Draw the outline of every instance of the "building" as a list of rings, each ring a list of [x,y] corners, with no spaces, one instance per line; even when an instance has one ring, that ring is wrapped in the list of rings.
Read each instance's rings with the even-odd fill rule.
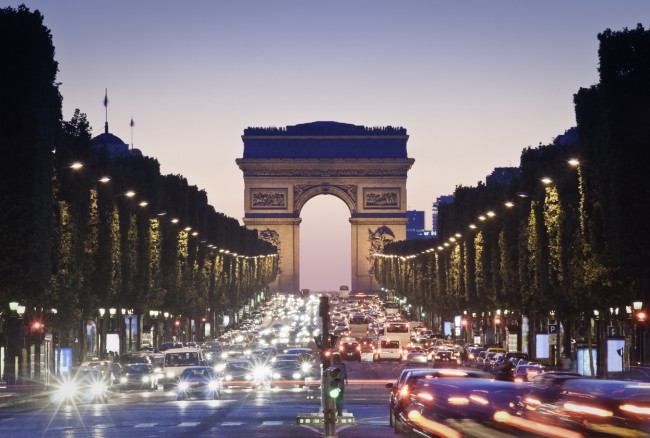
[[[417,234],[424,232],[425,226],[424,215],[424,211],[412,210],[408,210],[406,211],[408,221],[407,223],[406,236],[407,240],[416,239]]]
[[[448,204],[454,202],[454,195],[444,195],[446,196],[441,196],[436,199],[432,206],[432,227],[433,235],[436,236],[438,229],[438,216],[439,206],[443,204]]]

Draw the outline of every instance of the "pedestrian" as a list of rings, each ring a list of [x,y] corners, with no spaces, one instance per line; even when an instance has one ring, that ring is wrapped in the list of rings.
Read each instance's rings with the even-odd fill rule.
[[[343,412],[343,400],[345,391],[345,387],[348,383],[348,377],[346,364],[341,360],[340,354],[334,353],[332,356],[333,367],[339,368],[339,376],[341,383],[341,391],[338,398],[336,400],[337,416],[342,416]]]

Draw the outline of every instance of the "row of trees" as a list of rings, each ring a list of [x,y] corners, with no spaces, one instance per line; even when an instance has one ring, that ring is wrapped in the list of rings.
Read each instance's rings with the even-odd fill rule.
[[[0,304],[18,301],[26,305],[28,312],[56,308],[59,328],[72,329],[85,319],[95,316],[100,307],[132,308],[135,314],[142,315],[153,309],[197,319],[205,315],[207,308],[219,313],[229,313],[247,303],[276,277],[278,266],[276,247],[258,238],[257,232],[240,226],[238,221],[215,211],[207,202],[207,195],[178,175],[161,175],[156,159],[131,154],[110,158],[106,150],[92,148],[90,124],[78,109],[70,121],[63,121],[61,111],[62,99],[55,81],[57,69],[50,31],[44,26],[42,14],[21,7],[0,9],[0,41],[12,41],[16,44],[0,44],[0,59],[4,60],[0,75],[0,144],[3,158],[0,162]],[[77,161],[85,165],[78,168],[69,167]],[[110,181],[99,181],[109,175]]]
[[[456,187],[453,203],[440,206],[437,240],[396,242],[386,247],[384,257],[376,257],[375,270],[378,282],[405,294],[411,303],[430,309],[446,320],[467,310],[481,314],[507,308],[517,315],[528,315],[536,323],[532,330],[541,330],[552,312],[577,338],[584,320],[593,317],[595,310],[614,319],[628,317],[626,309],[634,301],[648,302],[650,281],[650,233],[646,222],[650,216],[650,185],[646,169],[650,147],[650,33],[639,24],[636,29],[599,33],[600,83],[589,88],[580,89],[574,97],[577,126],[547,145],[526,149],[522,152],[519,176],[507,184],[479,184],[475,187]]]

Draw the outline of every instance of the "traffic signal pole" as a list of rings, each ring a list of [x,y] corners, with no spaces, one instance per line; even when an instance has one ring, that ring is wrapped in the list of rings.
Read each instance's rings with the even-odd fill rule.
[[[328,390],[332,379],[330,367],[331,363],[331,349],[329,331],[330,320],[329,313],[329,297],[321,297],[319,305],[319,315],[322,319],[322,340],[321,361],[322,365],[321,384],[321,411],[323,412],[324,438],[337,438],[336,429],[336,405],[328,394]]]

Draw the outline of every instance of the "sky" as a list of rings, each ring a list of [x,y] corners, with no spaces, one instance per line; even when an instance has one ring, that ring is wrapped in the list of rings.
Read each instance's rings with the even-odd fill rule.
[[[496,167],[517,166],[523,148],[548,143],[575,124],[573,96],[579,89],[598,83],[598,34],[606,29],[619,30],[650,25],[650,0],[548,0],[406,1],[209,0],[201,1],[127,0],[93,1],[55,0],[0,1],[0,7],[20,5],[40,10],[53,36],[65,119],[70,119],[77,107],[88,116],[94,135],[102,133],[105,119],[104,92],[108,89],[108,121],[111,132],[160,162],[162,174],[180,174],[205,192],[215,209],[241,221],[244,213],[243,177],[234,160],[243,156],[242,133],[246,127],[286,126],[317,121],[334,121],[369,126],[402,126],[408,130],[408,155],[416,160],[407,182],[408,209],[424,210],[430,228],[431,205],[438,196],[451,194],[458,185],[474,186]],[[349,212],[342,201],[330,196],[319,196],[309,201],[301,214],[301,288],[330,291],[350,282],[350,239]],[[130,117],[136,122],[131,138]]]

